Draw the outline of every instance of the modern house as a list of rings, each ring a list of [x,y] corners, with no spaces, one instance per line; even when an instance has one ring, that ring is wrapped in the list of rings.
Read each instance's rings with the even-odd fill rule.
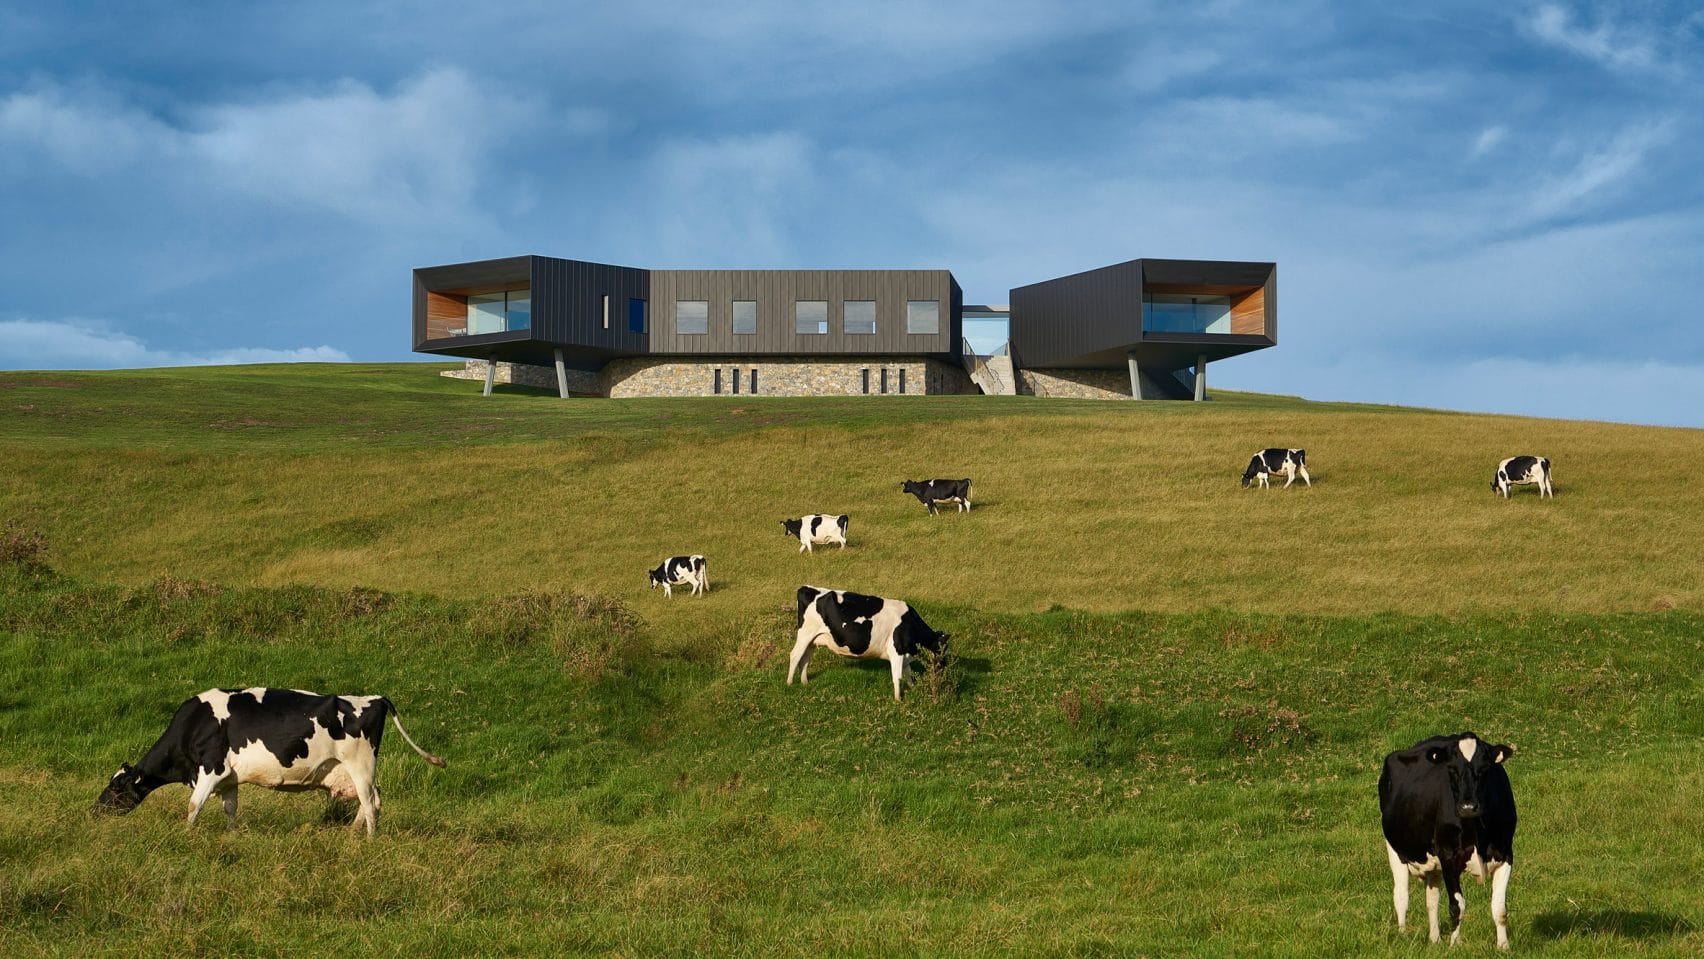
[[[1143,397],[1184,396],[1204,383],[1205,362],[1275,344],[1275,266],[1269,263],[1139,260],[1012,290],[1011,307],[964,305],[960,286],[946,270],[649,270],[538,256],[521,256],[414,270],[413,347],[417,352],[469,358],[468,369],[450,374],[506,382],[556,387],[562,396],[799,395],[1022,393],[1049,396]],[[1003,318],[1009,324],[1010,350],[978,355],[965,338],[965,317],[980,325]]]

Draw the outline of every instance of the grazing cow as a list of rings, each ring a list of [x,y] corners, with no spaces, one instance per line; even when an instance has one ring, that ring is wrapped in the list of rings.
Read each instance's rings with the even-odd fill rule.
[[[938,666],[944,656],[949,635],[934,632],[906,602],[844,591],[823,589],[806,585],[797,592],[798,632],[790,659],[787,685],[791,685],[796,677],[801,684],[808,683],[808,664],[815,646],[823,646],[842,656],[863,659],[885,659],[890,663],[895,701],[901,700],[901,681],[919,650],[930,649]]]
[[[1510,494],[1510,487],[1517,485],[1536,485],[1540,496],[1554,498],[1551,480],[1551,466],[1548,458],[1523,455],[1508,458],[1500,462],[1490,486],[1494,492],[1500,492],[1506,500]]]
[[[847,544],[846,535],[849,523],[849,515],[810,514],[797,519],[791,519],[780,521],[786,535],[797,538],[800,543],[800,552],[811,552],[813,544],[838,543],[843,550]]]
[[[1306,450],[1302,449],[1268,448],[1256,452],[1252,457],[1242,478],[1242,486],[1247,489],[1255,479],[1261,488],[1269,488],[1268,478],[1270,474],[1286,474],[1285,489],[1289,487],[1299,475],[1310,488],[1312,483],[1305,465]]]
[[[695,554],[669,557],[656,568],[649,571],[649,589],[660,585],[664,588],[666,598],[672,597],[672,586],[690,585],[693,596],[708,592],[707,566],[704,556]]]
[[[298,689],[210,689],[182,703],[162,736],[134,767],[124,763],[97,799],[96,809],[123,814],[135,809],[149,793],[166,784],[181,783],[192,786],[187,822],[193,826],[203,805],[215,792],[222,798],[229,828],[235,825],[238,785],[245,782],[283,791],[323,789],[336,795],[352,795],[360,801],[359,822],[364,822],[368,836],[376,834],[380,797],[375,778],[377,755],[387,713],[409,745],[432,765],[445,766],[444,760],[421,749],[405,731],[392,703],[383,696],[323,696]]]
[[[946,479],[935,479],[924,481],[904,481],[901,486],[902,491],[914,495],[926,508],[931,515],[937,513],[936,503],[945,502],[956,502],[959,511],[969,511],[971,507],[970,496],[970,478],[956,480]]]
[[[1459,940],[1461,916],[1466,904],[1459,885],[1464,868],[1484,883],[1488,873],[1492,881],[1491,909],[1499,948],[1508,949],[1506,895],[1514,857],[1512,846],[1516,825],[1516,810],[1509,778],[1502,764],[1515,751],[1511,745],[1490,745],[1471,732],[1431,738],[1387,755],[1378,785],[1383,830],[1394,884],[1393,897],[1399,931],[1405,931],[1410,876],[1422,878],[1425,884],[1430,941],[1440,941],[1438,902],[1440,878],[1449,896],[1452,946]]]

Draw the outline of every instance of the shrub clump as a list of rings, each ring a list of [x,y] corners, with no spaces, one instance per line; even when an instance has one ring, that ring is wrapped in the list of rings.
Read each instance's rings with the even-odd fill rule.
[[[481,639],[505,645],[526,645],[548,642],[562,659],[564,669],[575,676],[595,680],[610,672],[622,672],[655,654],[648,640],[640,634],[641,619],[621,600],[570,593],[549,593],[530,590],[478,604],[473,611],[472,632]]]
[[[47,538],[40,530],[26,526],[19,520],[13,519],[7,521],[4,527],[0,529],[0,563],[29,567],[43,566],[48,548]]]

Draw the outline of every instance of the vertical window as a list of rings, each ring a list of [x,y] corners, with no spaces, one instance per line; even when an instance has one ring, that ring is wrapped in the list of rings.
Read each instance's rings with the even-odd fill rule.
[[[758,391],[758,372],[757,368],[751,368],[749,372],[750,376],[749,383],[749,392],[755,395]]]
[[[644,334],[646,330],[646,300],[637,298],[629,298],[628,303],[628,311],[627,332],[635,334]]]
[[[713,395],[719,395],[722,393],[722,371],[720,367],[713,370]]]
[[[888,369],[884,367],[880,371],[880,393],[884,394],[888,394]]]
[[[828,330],[827,309],[827,301],[795,301],[796,320],[795,327],[796,334],[826,334]]]
[[[906,333],[911,334],[939,334],[939,301],[929,300],[927,301],[907,301],[907,324]]]
[[[530,329],[531,312],[530,307],[530,289],[510,291],[506,294],[506,307],[507,329],[512,331]]]
[[[750,300],[734,300],[732,306],[732,333],[737,334],[755,334],[757,330],[757,302]]]
[[[898,391],[901,395],[906,393],[906,371],[903,367],[898,369]]]
[[[876,330],[876,301],[850,300],[843,303],[843,329],[845,334],[874,334]]]
[[[602,296],[602,325],[605,330],[610,329],[610,297],[607,293]]]
[[[732,379],[732,393],[737,396],[740,392],[740,370],[737,368],[731,368],[730,371]]]
[[[708,334],[708,301],[677,300],[675,307],[676,334]]]
[[[870,393],[870,370],[864,367],[861,371],[861,377],[862,393],[866,395]]]

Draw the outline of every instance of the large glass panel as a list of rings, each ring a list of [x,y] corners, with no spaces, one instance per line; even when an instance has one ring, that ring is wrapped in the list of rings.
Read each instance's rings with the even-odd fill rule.
[[[635,334],[644,334],[646,330],[646,303],[645,299],[631,298],[628,302],[628,313],[627,332]]]
[[[907,301],[907,324],[906,333],[911,334],[939,334],[939,301],[930,300],[928,301]]]
[[[1193,294],[1152,293],[1144,295],[1143,314],[1143,331],[1148,332],[1231,333],[1231,297]]]
[[[676,334],[708,334],[708,301],[677,301],[675,311]]]
[[[844,333],[849,334],[874,334],[876,330],[876,301],[845,301],[843,305],[844,311]]]
[[[828,330],[827,309],[828,305],[827,301],[796,301],[796,334],[826,334]]]
[[[493,294],[473,294],[468,297],[467,318],[467,331],[469,335],[503,332],[506,330],[505,309],[505,294],[500,292]]]
[[[743,300],[734,300],[733,304],[732,317],[732,332],[736,334],[755,334],[757,330],[757,301]]]
[[[530,289],[510,291],[507,294],[507,329],[511,331],[530,329]]]

